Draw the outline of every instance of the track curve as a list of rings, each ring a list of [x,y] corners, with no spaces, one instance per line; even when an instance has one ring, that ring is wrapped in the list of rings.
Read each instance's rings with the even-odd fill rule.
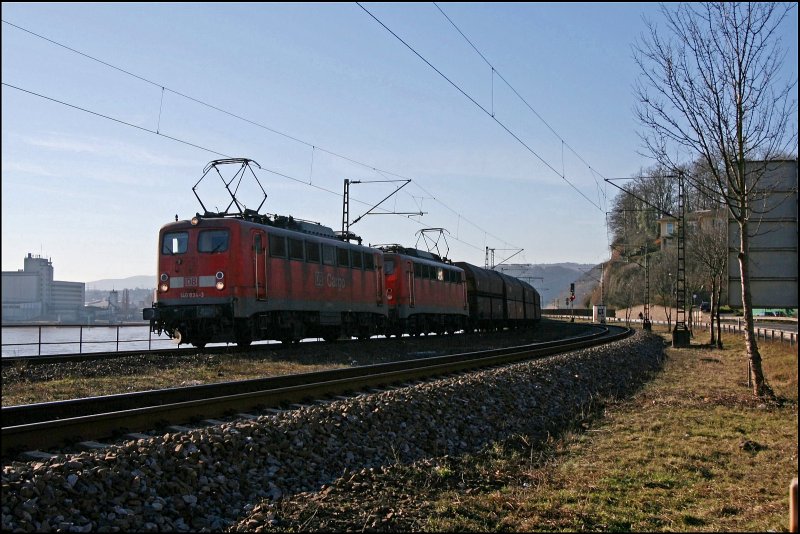
[[[629,328],[596,326],[593,333],[564,341],[554,341],[507,348],[326,371],[261,379],[195,386],[9,407],[2,407],[2,457],[27,449],[61,447],[64,443],[105,438],[122,433],[151,429],[159,424],[177,424],[200,419],[224,416],[257,408],[279,407],[371,388],[386,386],[474,369],[502,365],[612,342],[633,334]]]

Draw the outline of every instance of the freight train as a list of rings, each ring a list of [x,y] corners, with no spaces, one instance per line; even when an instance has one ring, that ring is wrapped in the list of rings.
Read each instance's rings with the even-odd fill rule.
[[[331,341],[347,336],[365,339],[375,335],[422,335],[533,326],[541,317],[540,295],[530,284],[507,275],[463,262],[453,263],[432,253],[397,245],[373,247],[352,243],[321,224],[244,209],[236,214],[206,212],[189,220],[171,222],[160,229],[158,243],[158,283],[152,308],[143,309],[143,318],[150,322],[151,331],[197,347],[222,342],[246,346],[257,340],[275,340],[293,344],[304,338],[320,338]]]

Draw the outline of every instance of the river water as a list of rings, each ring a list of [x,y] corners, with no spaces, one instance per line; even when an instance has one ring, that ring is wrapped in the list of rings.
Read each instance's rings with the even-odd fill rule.
[[[147,325],[122,325],[112,326],[2,326],[2,357],[15,356],[28,356],[100,352],[126,351],[176,348],[176,343],[165,335],[157,336],[151,333]]]

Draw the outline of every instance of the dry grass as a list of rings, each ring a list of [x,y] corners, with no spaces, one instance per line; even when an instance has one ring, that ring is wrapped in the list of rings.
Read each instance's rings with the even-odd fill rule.
[[[173,367],[145,366],[137,374],[97,376],[90,377],[71,375],[44,381],[20,381],[3,384],[2,399],[3,406],[35,403],[112,394],[240,380],[313,372],[339,367],[342,365],[310,365],[288,361],[258,360],[230,358],[232,359],[219,359],[210,364],[199,361],[195,363]]]
[[[788,485],[797,474],[797,346],[760,342],[767,380],[784,402],[769,404],[754,399],[747,388],[747,365],[741,336],[728,335],[725,350],[696,347],[668,351],[669,357],[664,372],[632,399],[607,406],[604,414],[590,425],[589,431],[572,433],[553,445],[539,461],[515,445],[484,460],[483,471],[510,474],[517,482],[475,496],[449,491],[440,496],[435,512],[426,519],[428,530],[604,531],[786,531],[788,522]]]

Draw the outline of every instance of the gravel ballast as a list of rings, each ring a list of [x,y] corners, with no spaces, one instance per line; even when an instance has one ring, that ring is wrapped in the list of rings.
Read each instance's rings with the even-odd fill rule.
[[[489,444],[521,433],[533,441],[548,439],[593,408],[601,398],[627,396],[660,369],[664,356],[662,338],[641,331],[632,337],[609,345],[447,378],[265,416],[127,442],[103,450],[60,456],[41,462],[12,462],[2,469],[2,526],[5,531],[126,531],[251,529],[275,524],[276,518],[253,513],[264,504],[351,480],[354,473],[446,455],[453,456],[477,452]]]

